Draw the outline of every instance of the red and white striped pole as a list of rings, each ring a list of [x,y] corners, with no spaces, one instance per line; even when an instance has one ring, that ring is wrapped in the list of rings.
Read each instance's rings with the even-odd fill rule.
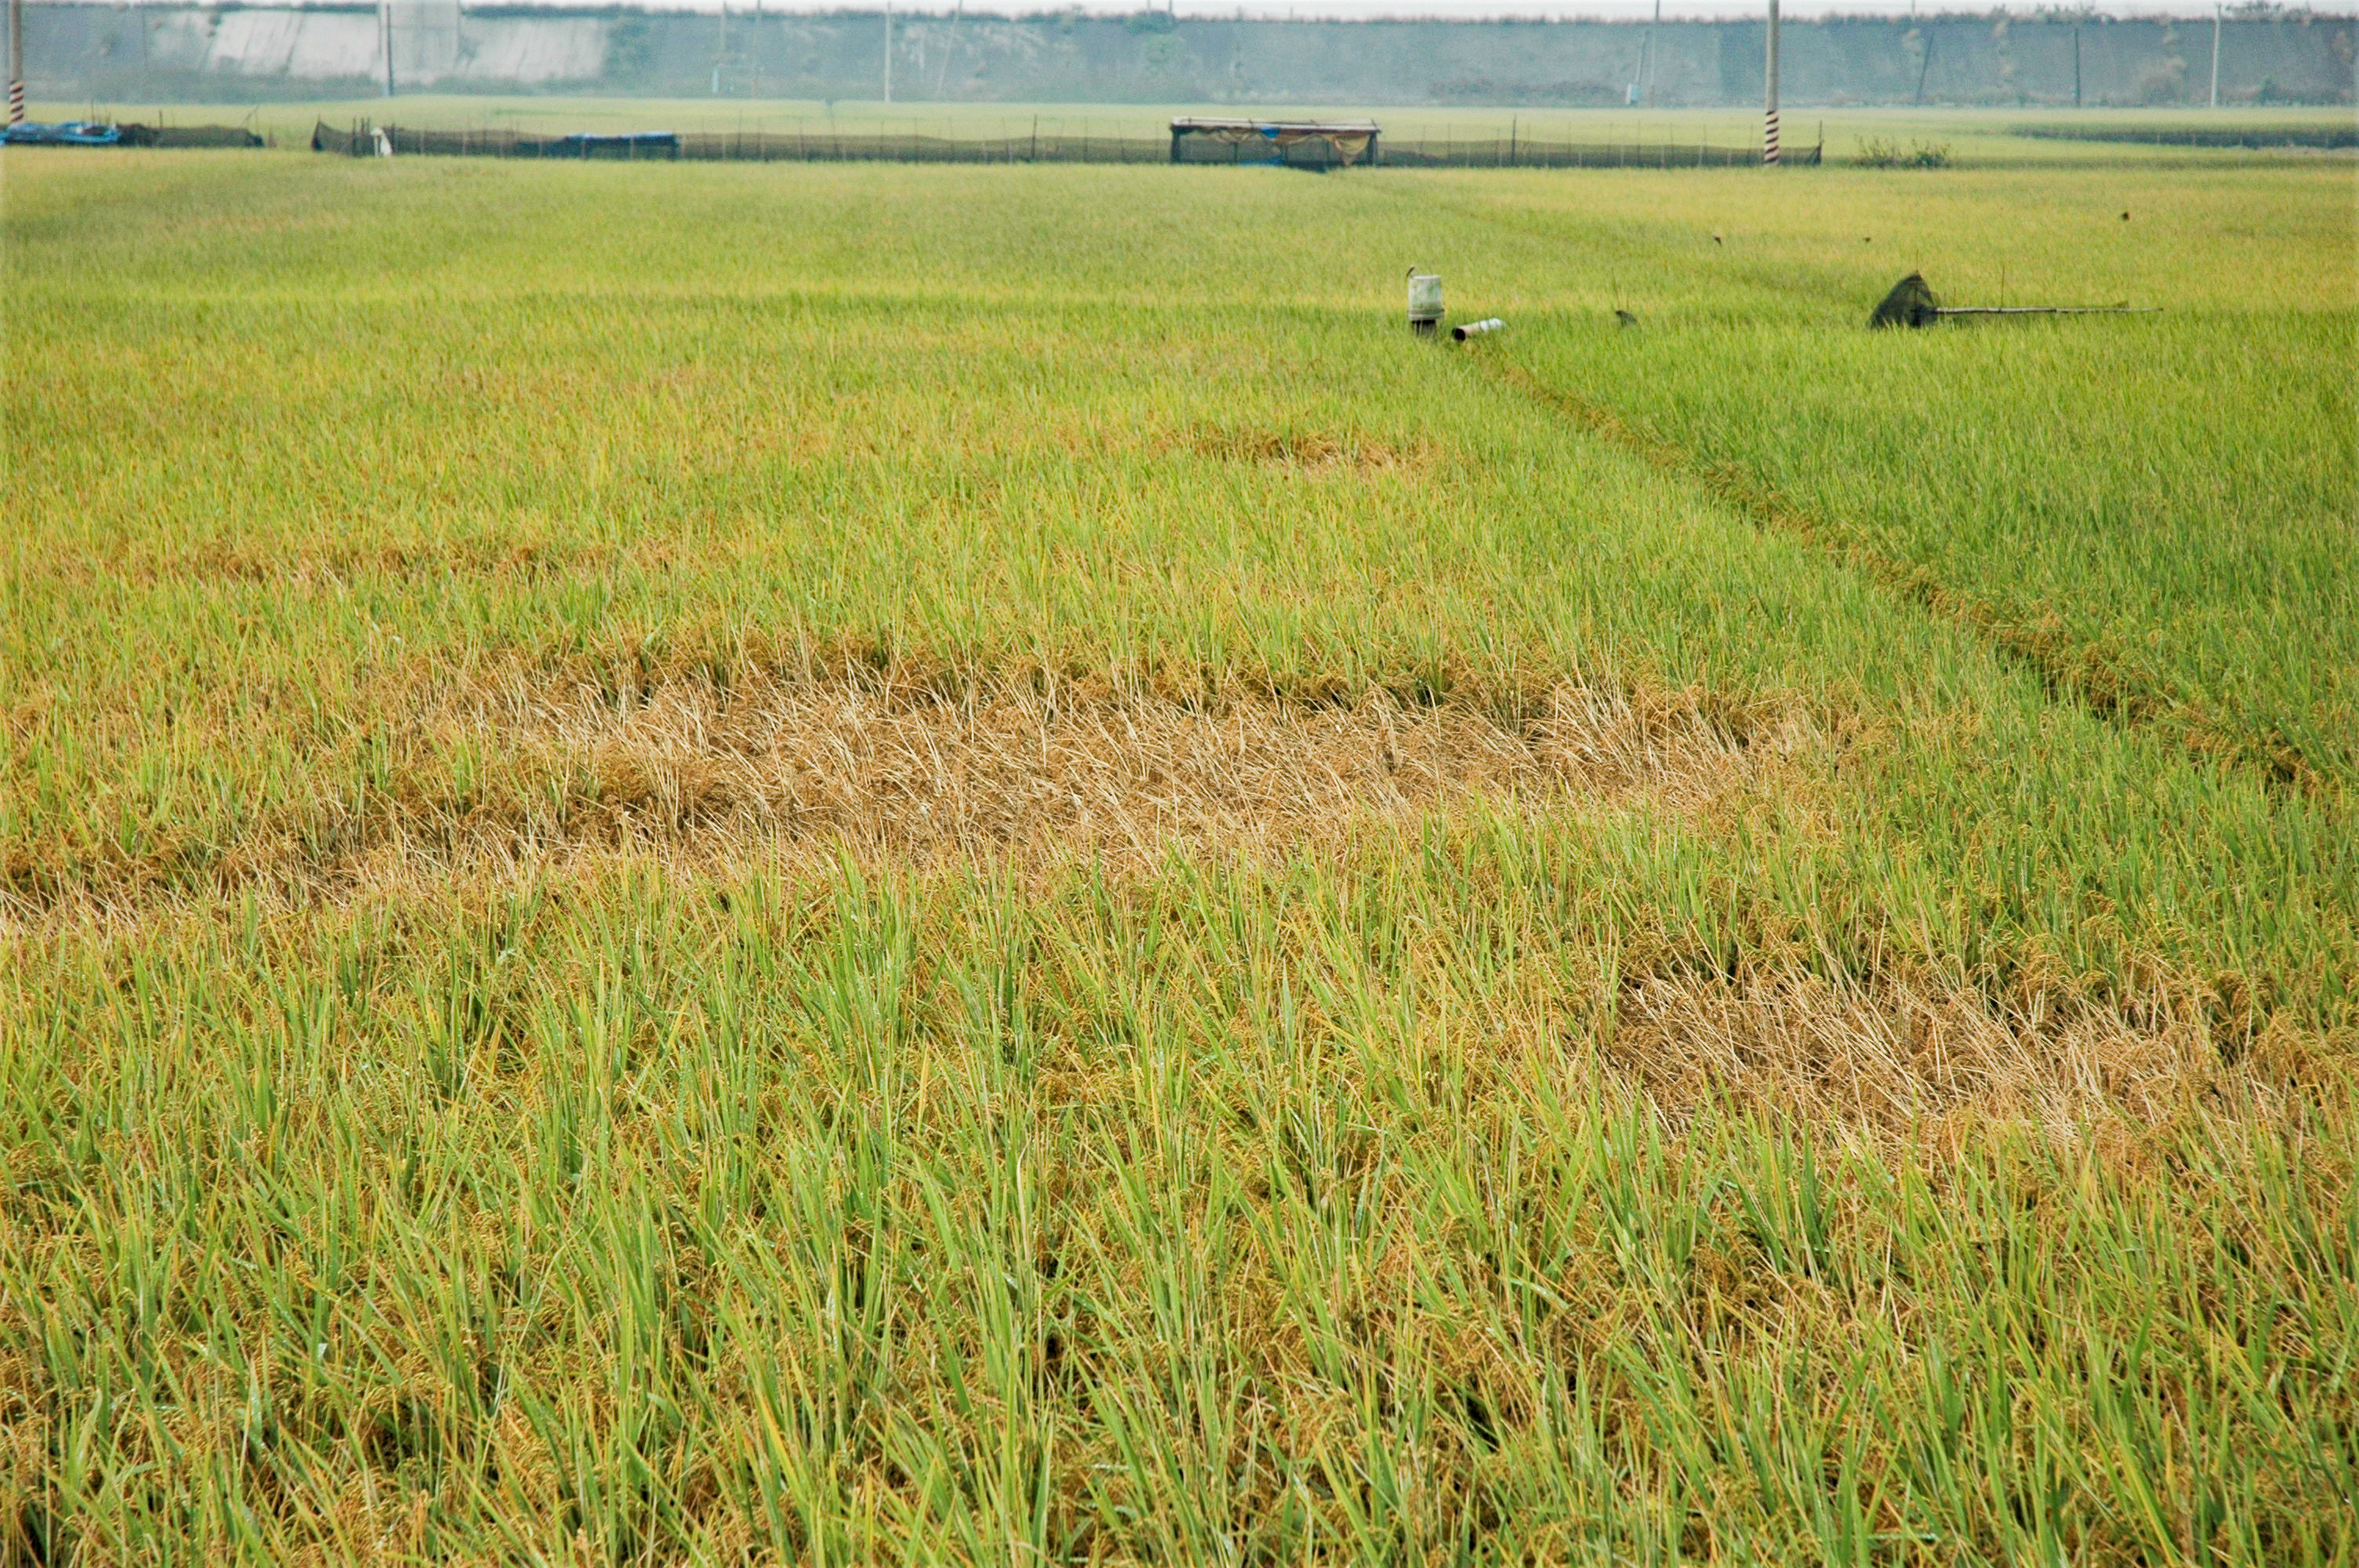
[[[1778,0],[1768,0],[1767,39],[1765,133],[1763,157],[1764,166],[1777,166],[1780,161],[1779,140],[1779,10]]]
[[[23,36],[23,0],[9,0],[9,58],[8,124],[13,126],[23,122],[25,115],[24,104]]]

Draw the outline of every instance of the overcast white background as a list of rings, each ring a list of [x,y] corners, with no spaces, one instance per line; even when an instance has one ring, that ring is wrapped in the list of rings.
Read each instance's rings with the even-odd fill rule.
[[[1587,0],[1576,5],[1549,5],[1541,0],[1321,0],[1299,5],[1175,0],[1180,17],[1338,18],[1562,19],[1644,20],[1654,15],[1654,0]],[[1056,5],[1021,0],[979,0],[964,8],[978,14],[1025,16],[1075,11],[1097,15],[1128,15],[1147,6],[1162,10],[1174,0],[1082,0]],[[1786,0],[1780,14],[1798,18],[1840,16],[1906,16],[1920,8],[1910,0]],[[722,0],[483,0],[504,7],[543,5],[555,10],[620,5],[632,9],[718,12]],[[1747,18],[1763,16],[1767,0],[1663,0],[1664,20]],[[2211,18],[2212,7],[2197,0],[2109,0],[2091,8],[2113,16]],[[882,0],[732,0],[727,8],[735,13],[811,14],[881,8]],[[1989,6],[1968,0],[1922,0],[1924,13],[1989,16],[2002,8],[2029,19],[2035,13],[2033,5]],[[956,10],[959,0],[894,0],[894,9],[935,14]],[[2331,0],[2308,7],[2322,16],[2347,16],[2359,12],[2359,0]],[[50,3],[118,5],[125,0],[47,0]]]
[[[1176,0],[1176,13],[1182,17],[1235,16],[1364,19],[1396,17],[1599,19],[1647,19],[1654,14],[1653,0],[1592,0],[1568,6],[1503,0],[1320,0],[1314,4],[1214,4]],[[1830,16],[1908,16],[1919,7],[1905,0],[1792,0],[1781,5],[1781,16],[1804,18]],[[1080,4],[1054,5],[979,3],[967,8],[1000,15],[1065,11],[1119,16],[1142,10],[1142,0],[1085,0]],[[1763,15],[1767,5],[1695,0],[1665,0],[1661,11],[1665,20],[1750,17]],[[2122,0],[2094,8],[2114,16],[2211,17],[2211,6],[2180,0]],[[732,1],[729,10],[793,13],[879,8],[883,0],[789,0],[784,4]],[[718,11],[718,0],[617,0],[648,9]],[[1923,11],[1986,16],[1998,9],[1962,0],[1926,0]],[[953,10],[956,0],[915,0],[906,8],[929,12]],[[2354,6],[2321,5],[2311,8],[2324,15],[2350,15]],[[2028,18],[2033,7],[2022,5],[2009,8]],[[501,0],[501,4],[533,4],[536,0]],[[549,0],[550,4],[582,4],[584,0]]]
[[[1397,17],[1597,19],[1647,19],[1654,14],[1654,0],[1594,0],[1562,5],[1500,0],[1321,0],[1314,4],[1213,4],[1175,0],[1179,16],[1370,19]],[[1804,18],[1832,16],[1909,16],[1919,8],[1907,0],[1790,0],[1780,6],[1783,16]],[[1767,3],[1717,3],[1713,0],[1664,0],[1664,19],[1716,19],[1763,16]],[[2210,19],[2211,6],[2181,0],[2122,0],[2093,8],[2114,16],[2171,16]],[[995,14],[1035,14],[1045,11],[1078,11],[1105,15],[1133,14],[1142,8],[1141,0],[1097,0],[1061,6],[978,3],[967,8]],[[835,0],[827,4],[763,1],[758,9],[776,12],[818,12],[878,8],[883,0]],[[1994,14],[1999,7],[1974,5],[1972,0],[1926,0],[1922,11],[1980,16]],[[718,0],[618,0],[650,9],[719,10]],[[956,0],[914,0],[907,8],[929,12],[952,10]],[[2310,7],[2322,15],[2350,15],[2353,5],[2322,5]],[[757,9],[753,0],[731,1],[731,11]],[[2032,6],[2006,7],[2028,18]],[[549,0],[553,4],[581,4],[583,0]]]

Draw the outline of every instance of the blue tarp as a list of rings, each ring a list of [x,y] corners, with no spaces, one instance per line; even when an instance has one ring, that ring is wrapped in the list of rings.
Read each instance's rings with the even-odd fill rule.
[[[642,152],[678,155],[680,140],[675,132],[641,132],[603,134],[577,133],[565,135],[553,145],[549,156],[566,157],[635,156]]]
[[[113,146],[123,141],[123,131],[116,124],[81,121],[60,123],[22,122],[7,127],[0,139],[11,144],[79,146]]]

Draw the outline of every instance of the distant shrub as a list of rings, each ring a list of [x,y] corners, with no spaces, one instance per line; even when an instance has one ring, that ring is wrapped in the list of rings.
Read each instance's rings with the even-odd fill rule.
[[[1852,161],[1856,167],[1882,168],[1935,168],[1948,167],[1952,159],[1949,144],[1913,141],[1906,151],[1892,138],[1868,137],[1861,141]]]
[[[603,75],[609,81],[633,81],[642,79],[652,67],[655,55],[655,40],[651,25],[645,16],[635,15],[619,17],[609,29]]]

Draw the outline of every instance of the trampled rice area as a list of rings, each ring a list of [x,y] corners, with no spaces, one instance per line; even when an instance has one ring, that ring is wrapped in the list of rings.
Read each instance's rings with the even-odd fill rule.
[[[1812,737],[1801,717],[1730,719],[1692,694],[1605,691],[1567,682],[1522,697],[1401,700],[1380,689],[1314,701],[1247,693],[1183,697],[1038,669],[1004,676],[894,672],[854,662],[831,669],[741,669],[721,682],[703,671],[628,685],[524,670],[393,690],[385,781],[377,788],[254,823],[239,840],[176,868],[100,860],[64,872],[21,867],[11,913],[20,921],[68,915],[126,919],[159,901],[253,893],[285,907],[397,891],[428,894],[440,879],[529,875],[616,854],[654,856],[682,869],[825,866],[846,856],[881,865],[1069,865],[1140,874],[1176,852],[1233,860],[1324,849],[1474,812],[1638,803],[1694,816],[1797,760]]]

